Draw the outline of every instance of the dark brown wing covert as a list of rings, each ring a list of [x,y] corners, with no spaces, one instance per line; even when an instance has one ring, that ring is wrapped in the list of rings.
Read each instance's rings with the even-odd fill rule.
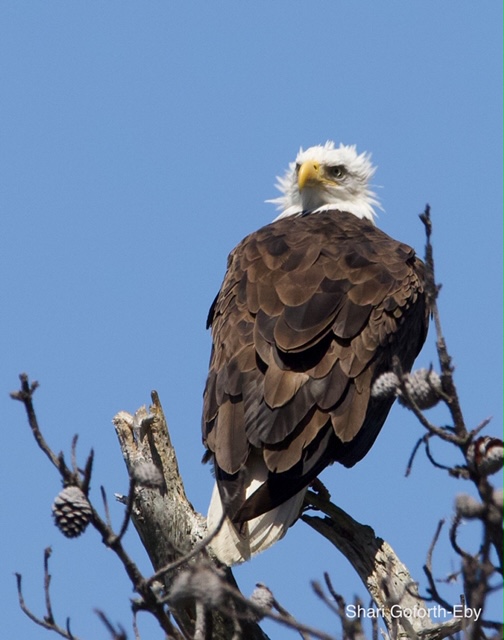
[[[371,447],[391,407],[392,401],[372,399],[370,392],[374,380],[385,371],[390,370],[393,356],[397,354],[405,370],[410,370],[427,332],[427,313],[424,291],[424,268],[410,247],[394,240],[368,222],[346,212],[332,211],[281,219],[249,235],[231,253],[224,282],[209,315],[213,341],[210,369],[204,395],[203,440],[215,457],[216,475],[221,493],[229,503],[230,514],[236,522],[248,520],[280,504],[309,483],[333,460],[352,467]],[[268,482],[245,502],[240,492],[240,474],[253,448],[261,451],[270,473]]]

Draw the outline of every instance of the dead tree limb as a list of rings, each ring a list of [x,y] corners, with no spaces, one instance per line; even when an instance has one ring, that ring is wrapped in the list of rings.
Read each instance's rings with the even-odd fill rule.
[[[372,528],[354,521],[350,516],[323,497],[310,490],[304,503],[321,511],[326,517],[303,515],[303,520],[332,543],[348,560],[361,579],[383,617],[391,638],[398,638],[402,637],[426,640],[440,640],[460,630],[462,621],[454,618],[439,625],[432,624],[427,607],[418,593],[417,585],[406,567],[400,560],[387,542],[376,536]],[[416,615],[407,615],[413,610]]]
[[[144,406],[133,415],[125,412],[118,413],[113,421],[130,478],[140,465],[153,464],[161,474],[163,480],[160,488],[136,485],[132,514],[132,520],[156,572],[160,572],[164,591],[168,594],[175,579],[184,568],[183,560],[217,564],[216,560],[209,557],[207,549],[202,545],[201,551],[195,555],[191,552],[207,537],[206,519],[195,511],[186,495],[160,401],[157,393],[153,391],[150,412]],[[196,603],[184,600],[171,606],[172,612],[181,629],[190,637],[194,637],[197,620]],[[235,633],[235,621],[214,607],[210,613],[211,638],[222,639],[233,638]],[[242,636],[251,640],[267,640],[267,636],[254,621],[241,620]],[[237,587],[230,570],[219,566],[229,584]]]

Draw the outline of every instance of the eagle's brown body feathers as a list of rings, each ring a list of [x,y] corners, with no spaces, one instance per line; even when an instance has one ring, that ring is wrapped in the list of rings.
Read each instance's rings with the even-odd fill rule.
[[[333,460],[350,467],[364,457],[376,439],[394,400],[371,397],[372,384],[380,374],[391,369],[393,355],[398,357],[404,370],[409,371],[424,341],[427,329],[427,312],[424,288],[424,267],[411,248],[390,238],[367,220],[342,211],[332,210],[304,216],[290,216],[272,223],[246,237],[229,256],[226,278],[208,316],[214,341],[204,398],[203,433],[205,445],[214,456],[217,483],[230,518],[238,526],[280,505],[307,486]],[[244,471],[258,455],[268,468],[267,481],[245,500]]]

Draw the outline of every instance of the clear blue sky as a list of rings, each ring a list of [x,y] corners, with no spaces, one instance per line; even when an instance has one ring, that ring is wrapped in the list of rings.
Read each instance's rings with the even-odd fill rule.
[[[22,370],[41,382],[35,402],[45,435],[54,449],[68,451],[73,434],[78,432],[81,461],[92,446],[97,454],[91,495],[98,503],[100,484],[111,494],[127,491],[127,477],[111,422],[114,413],[148,403],[151,388],[158,390],[168,418],[189,497],[199,511],[206,511],[212,484],[209,468],[201,465],[200,411],[210,347],[204,319],[224,273],[227,254],[244,235],[270,221],[276,212],[265,200],[275,196],[274,180],[300,148],[334,139],[371,151],[378,168],[375,179],[383,206],[378,226],[423,252],[424,234],[417,215],[428,201],[432,206],[438,279],[443,283],[440,309],[468,426],[493,415],[489,433],[500,433],[502,421],[502,7],[500,2],[371,0],[356,2],[171,2],[12,0],[0,5],[0,186],[1,224],[0,409],[4,454],[1,461],[0,593],[3,638],[48,639],[49,633],[32,625],[17,608],[13,571],[24,573],[26,599],[35,612],[43,614],[42,551],[52,544],[53,605],[60,622],[71,616],[73,633],[89,639],[109,637],[91,610],[98,606],[129,630],[129,584],[116,560],[92,530],[76,541],[65,540],[51,523],[50,506],[61,484],[30,436],[22,406],[7,398]],[[454,494],[471,488],[433,468],[419,454],[411,478],[403,477],[408,457],[422,429],[404,409],[396,407],[369,456],[351,471],[335,465],[322,474],[335,502],[387,539],[424,587],[422,567],[438,519],[451,517]],[[355,593],[368,597],[345,559],[299,522],[282,542],[235,573],[245,595],[260,581],[268,584],[280,602],[302,620],[339,635],[339,625],[310,591],[309,581],[329,571],[337,590],[350,600]],[[457,562],[444,539],[433,559],[440,578],[453,570]],[[132,530],[126,545],[147,573],[150,566]],[[417,365],[426,367],[435,359],[432,333]],[[462,463],[448,448],[435,444],[435,453],[442,462]],[[144,615],[139,622],[145,638],[161,637]],[[471,523],[462,530],[468,545],[478,539],[479,527]],[[433,410],[432,419],[446,424],[447,412]],[[268,625],[273,638],[295,637]],[[445,596],[456,600],[461,587],[455,586]],[[499,617],[498,594],[490,614]],[[113,506],[115,521],[120,522],[121,507]]]

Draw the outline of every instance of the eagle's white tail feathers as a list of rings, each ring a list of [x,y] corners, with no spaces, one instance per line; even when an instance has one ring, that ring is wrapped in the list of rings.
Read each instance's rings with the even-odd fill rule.
[[[259,552],[263,551],[282,538],[290,526],[299,516],[306,490],[304,489],[271,511],[246,522],[242,536],[237,530],[230,520],[226,518],[219,532],[211,541],[209,546],[222,563],[230,566],[244,562]],[[266,479],[267,471],[261,457],[258,456],[248,470],[246,496],[249,497]],[[217,484],[215,484],[208,513],[207,521],[209,533],[216,529],[222,517],[223,509]]]

